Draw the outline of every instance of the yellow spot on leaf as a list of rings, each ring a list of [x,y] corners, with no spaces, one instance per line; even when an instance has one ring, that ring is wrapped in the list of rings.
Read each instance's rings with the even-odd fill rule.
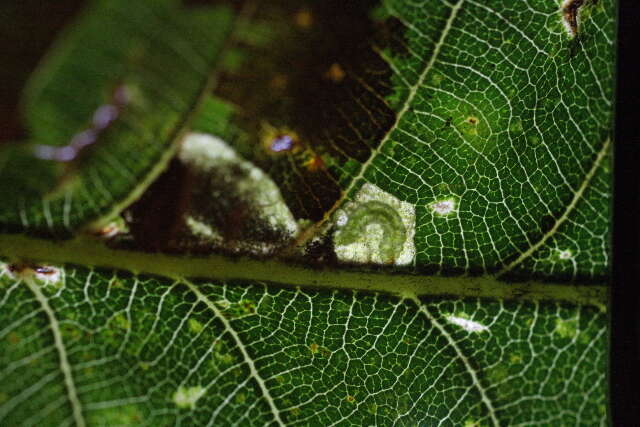
[[[271,78],[270,85],[272,89],[278,90],[282,90],[286,88],[288,81],[287,77],[284,74],[278,73]]]
[[[21,339],[19,335],[13,332],[12,332],[8,334],[6,340],[11,344],[17,344]]]
[[[294,19],[295,24],[299,27],[303,29],[309,29],[313,24],[313,16],[310,10],[306,9],[301,9],[295,14]]]
[[[333,63],[325,74],[325,77],[334,82],[337,83],[341,82],[344,78],[345,77],[345,73],[341,66],[337,63]]]
[[[193,333],[196,334],[201,332],[203,328],[203,326],[198,320],[191,318],[188,321],[189,330]]]
[[[577,328],[577,319],[556,319],[556,324],[554,332],[558,335],[563,338],[573,338],[578,333]]]
[[[126,316],[122,314],[118,314],[112,319],[112,323],[113,327],[118,328],[124,330],[128,330],[130,327],[130,323]]]
[[[514,364],[519,363],[523,360],[522,359],[521,355],[515,353],[510,355],[510,362]]]

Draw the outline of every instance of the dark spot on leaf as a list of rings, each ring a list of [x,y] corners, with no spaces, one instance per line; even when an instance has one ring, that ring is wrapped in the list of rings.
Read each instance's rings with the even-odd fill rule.
[[[545,215],[541,218],[540,222],[540,225],[541,233],[544,234],[551,230],[555,224],[556,223],[556,219],[551,215]]]
[[[311,264],[316,264],[325,266],[328,265],[338,265],[338,260],[334,250],[334,246],[332,237],[334,233],[330,232],[320,239],[311,241],[308,245],[305,254],[305,260]]]
[[[581,12],[584,7],[595,6],[598,2],[598,0],[570,0],[566,2],[562,9],[563,18],[565,21],[573,37],[579,36],[580,32],[580,16]]]
[[[585,0],[570,0],[563,8],[562,12],[565,20],[574,36],[578,34],[578,13],[579,9],[585,2]]]

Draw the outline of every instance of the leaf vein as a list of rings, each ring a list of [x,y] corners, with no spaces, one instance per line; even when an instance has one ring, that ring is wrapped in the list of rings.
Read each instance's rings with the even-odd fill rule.
[[[261,376],[258,371],[253,360],[248,353],[245,345],[239,336],[237,332],[231,325],[229,321],[221,312],[216,305],[199,290],[194,284],[187,280],[183,280],[183,283],[191,290],[198,300],[205,304],[219,319],[223,325],[225,330],[231,335],[243,357],[250,371],[250,375],[256,382],[269,406],[276,422],[280,427],[285,425],[280,416],[280,413],[269,390],[266,386],[265,380]]]

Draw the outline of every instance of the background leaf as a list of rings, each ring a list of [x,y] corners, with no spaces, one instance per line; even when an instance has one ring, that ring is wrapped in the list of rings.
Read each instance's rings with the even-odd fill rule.
[[[31,80],[25,92],[25,111],[27,124],[35,146],[22,144],[0,152],[2,166],[0,179],[3,203],[0,213],[0,224],[4,232],[25,231],[29,233],[65,235],[81,226],[118,211],[117,207],[131,202],[165,166],[174,151],[175,144],[209,82],[209,74],[232,23],[232,16],[227,8],[180,11],[175,0],[151,2],[94,1],[75,26],[63,37]],[[34,149],[48,152],[57,147],[70,147],[84,136],[90,144],[72,154],[73,164],[56,161],[63,154],[51,154],[42,160],[33,155]],[[105,118],[104,106],[115,108],[117,117],[109,119]]]

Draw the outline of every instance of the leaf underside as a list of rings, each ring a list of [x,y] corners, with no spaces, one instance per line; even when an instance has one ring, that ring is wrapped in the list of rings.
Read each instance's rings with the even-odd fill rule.
[[[603,291],[609,280],[614,12],[613,0],[573,1],[408,2],[270,1],[188,6],[177,0],[148,1],[94,0],[42,61],[23,93],[24,118],[30,140],[0,147],[0,243],[0,253],[0,335],[0,425],[467,425],[607,425],[607,318]],[[497,282],[514,287],[508,296],[489,287]],[[545,287],[572,290],[531,297]],[[113,228],[116,238],[103,237]]]

